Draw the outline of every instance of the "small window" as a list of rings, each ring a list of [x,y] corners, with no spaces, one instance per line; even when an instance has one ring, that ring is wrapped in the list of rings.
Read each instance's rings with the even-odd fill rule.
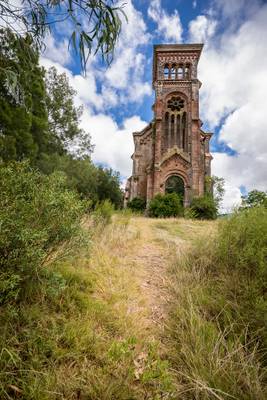
[[[164,70],[164,79],[169,79],[169,66],[167,65],[165,65]]]
[[[171,79],[176,79],[176,67],[174,64],[171,69]]]
[[[183,79],[183,67],[181,66],[179,66],[178,71],[178,79]]]

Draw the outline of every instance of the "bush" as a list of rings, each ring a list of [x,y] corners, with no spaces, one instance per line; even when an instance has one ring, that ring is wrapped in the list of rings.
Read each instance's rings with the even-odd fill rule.
[[[150,217],[172,217],[181,216],[183,213],[182,199],[175,193],[170,193],[172,194],[166,194],[164,195],[160,194],[156,195],[151,201],[150,200],[148,212]]]
[[[127,207],[131,209],[134,212],[143,212],[145,210],[146,206],[146,200],[144,198],[136,197],[130,201],[128,202]]]
[[[95,210],[93,214],[95,222],[97,223],[101,223],[105,225],[109,224],[111,221],[112,215],[114,212],[114,208],[113,204],[108,200],[106,200],[102,202],[96,204]]]
[[[80,221],[84,208],[84,203],[79,200],[76,194],[66,189],[64,176],[58,173],[50,176],[43,175],[36,171],[31,169],[27,163],[13,163],[7,166],[0,166],[0,220],[1,224],[0,237],[0,253],[1,303],[11,299],[15,300],[19,298],[22,289],[31,281],[39,278],[41,268],[48,256],[62,243],[70,239],[80,231]]]
[[[191,206],[191,210],[193,214],[196,219],[210,219],[208,220],[216,219],[218,210],[217,211],[217,207],[216,203],[212,197],[208,195],[206,195],[201,197],[197,197],[192,200]]]

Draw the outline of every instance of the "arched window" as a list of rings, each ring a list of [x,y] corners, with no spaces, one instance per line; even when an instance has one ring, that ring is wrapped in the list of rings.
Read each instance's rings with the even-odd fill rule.
[[[177,76],[178,74],[178,79],[183,79],[184,75],[183,77],[183,68],[181,65],[178,67]]]
[[[184,191],[185,191],[184,187],[184,183],[183,179],[180,176],[174,175],[172,176],[171,176],[166,180],[165,187],[165,193],[177,193],[181,199],[181,201],[183,200],[184,196]]]
[[[185,79],[190,79],[190,66],[187,64],[185,67]]]
[[[176,79],[176,66],[174,65],[172,65],[171,72],[171,79]]]
[[[166,64],[164,68],[164,79],[169,79],[169,66]]]

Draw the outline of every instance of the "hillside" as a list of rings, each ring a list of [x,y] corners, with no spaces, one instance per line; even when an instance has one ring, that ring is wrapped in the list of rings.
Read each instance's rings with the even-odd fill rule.
[[[230,315],[224,314],[227,304],[226,297],[219,297],[211,277],[205,268],[207,254],[194,266],[191,258],[194,251],[199,253],[197,243],[203,235],[211,242],[217,231],[218,222],[194,221],[179,219],[149,219],[119,212],[113,216],[112,223],[104,227],[100,224],[91,235],[92,219],[83,222],[89,246],[62,260],[50,263],[47,267],[47,281],[42,283],[42,288],[31,303],[23,302],[16,314],[10,305],[9,313],[4,314],[5,330],[1,332],[1,399],[110,399],[126,400],[135,399],[262,399],[266,398],[265,369],[261,368],[255,346],[235,330]],[[195,253],[193,260],[198,260]]]

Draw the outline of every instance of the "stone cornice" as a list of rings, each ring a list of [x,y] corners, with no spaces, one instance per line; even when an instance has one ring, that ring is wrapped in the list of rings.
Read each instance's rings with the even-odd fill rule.
[[[200,53],[201,53],[202,49],[204,45],[203,43],[197,43],[193,44],[155,44],[154,47],[154,52],[169,52],[173,51],[178,52],[176,51],[183,52],[191,51],[189,52],[196,51]]]

